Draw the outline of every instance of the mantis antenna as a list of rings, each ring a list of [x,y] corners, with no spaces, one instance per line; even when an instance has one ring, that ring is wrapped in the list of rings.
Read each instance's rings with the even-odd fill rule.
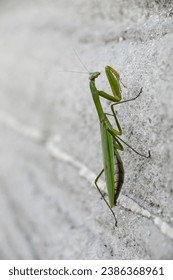
[[[77,52],[74,48],[73,50],[80,63],[86,71],[77,71],[69,70],[71,71],[67,70],[60,70],[56,72],[59,72],[64,73],[62,72],[76,73],[89,74],[90,73],[86,66],[85,65],[82,61]]]
[[[78,54],[76,50],[73,48],[73,50],[80,63],[81,63],[85,70],[87,70],[87,73],[91,73],[90,72],[87,68],[86,66],[81,59]]]

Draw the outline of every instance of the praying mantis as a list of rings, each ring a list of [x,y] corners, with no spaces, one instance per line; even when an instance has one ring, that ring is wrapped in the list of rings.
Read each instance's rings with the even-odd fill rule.
[[[95,72],[89,73],[90,87],[91,92],[98,116],[100,124],[101,140],[102,145],[103,163],[103,168],[95,180],[95,185],[101,196],[105,202],[112,214],[115,222],[115,226],[117,226],[117,220],[114,211],[112,210],[113,206],[116,206],[117,202],[124,180],[124,169],[122,160],[119,154],[118,150],[122,151],[124,150],[123,146],[121,142],[126,145],[136,153],[141,156],[146,158],[150,158],[150,151],[148,151],[148,155],[144,155],[140,153],[134,149],[118,136],[122,136],[122,130],[118,120],[114,106],[120,104],[134,100],[139,97],[142,91],[142,87],[141,89],[136,97],[126,100],[121,101],[122,99],[121,88],[120,83],[125,87],[122,81],[118,72],[113,68],[107,65],[105,68],[106,75],[113,94],[113,96],[101,90],[98,90],[96,86],[95,81],[101,73],[99,72]],[[104,195],[100,189],[98,185],[98,181],[104,171],[105,177],[108,194],[109,201],[106,200]],[[108,100],[114,102],[110,107],[111,107],[112,114],[105,113],[101,104],[100,97]],[[117,128],[118,129],[114,129],[109,120],[107,115],[110,115],[114,117]]]
[[[122,130],[118,120],[114,106],[127,102],[132,101],[138,98],[142,92],[142,87],[136,97],[122,101],[122,92],[120,84],[125,87],[125,86],[121,79],[119,73],[115,69],[110,66],[106,66],[105,69],[106,74],[110,87],[112,91],[112,95],[105,92],[97,89],[95,82],[96,79],[100,76],[101,72],[89,72],[85,65],[83,63],[78,55],[75,50],[75,52],[80,62],[87,71],[89,73],[90,89],[92,96],[96,109],[98,116],[100,124],[100,128],[102,148],[103,162],[103,168],[95,180],[95,185],[102,198],[108,207],[112,214],[115,222],[115,227],[117,227],[117,219],[114,212],[112,208],[117,205],[117,201],[124,181],[124,169],[122,160],[119,154],[118,150],[122,151],[124,150],[123,146],[121,142],[127,146],[137,154],[142,157],[147,158],[151,157],[150,151],[148,151],[148,155],[145,155],[138,152],[122,139],[118,136],[122,136]],[[108,195],[108,202],[105,198],[105,196],[100,189],[98,185],[98,181],[104,171]],[[113,102],[110,107],[112,113],[105,113],[101,104],[100,97]],[[107,116],[113,116],[118,129],[114,129]],[[67,72],[85,73],[87,72],[68,71],[64,71]]]

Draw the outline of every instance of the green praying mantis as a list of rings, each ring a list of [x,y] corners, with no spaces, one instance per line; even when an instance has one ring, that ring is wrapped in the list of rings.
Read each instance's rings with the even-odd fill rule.
[[[93,99],[98,115],[100,123],[101,141],[102,145],[103,163],[104,167],[95,180],[95,185],[101,196],[110,210],[114,218],[115,222],[115,226],[117,226],[117,220],[115,214],[112,209],[113,206],[116,206],[117,202],[124,180],[124,172],[123,163],[119,154],[118,150],[122,151],[124,150],[123,146],[121,142],[126,145],[139,155],[146,158],[150,158],[150,150],[147,156],[142,154],[138,152],[118,136],[122,136],[122,130],[120,125],[115,111],[113,106],[134,100],[139,97],[142,91],[142,88],[137,96],[133,98],[127,100],[121,101],[122,99],[120,83],[125,87],[122,81],[118,72],[113,68],[109,66],[105,66],[105,70],[113,95],[111,95],[101,90],[98,90],[95,84],[95,81],[101,73],[97,72],[90,73],[89,77],[90,83],[90,88]],[[98,181],[104,171],[109,200],[108,203],[104,195],[101,191],[98,185]],[[110,101],[114,102],[111,106],[112,114],[105,113],[101,104],[100,97],[104,98]],[[116,124],[118,129],[114,129],[111,124],[107,116],[108,114],[114,117]]]
[[[100,124],[101,140],[102,145],[103,163],[103,168],[95,180],[95,185],[98,191],[108,207],[112,214],[115,222],[115,226],[117,226],[117,220],[114,211],[111,209],[117,204],[117,200],[119,196],[124,180],[124,169],[122,160],[119,154],[118,150],[122,151],[124,150],[123,146],[121,142],[126,145],[136,153],[142,157],[150,158],[150,151],[148,151],[148,155],[144,155],[140,153],[133,148],[122,139],[118,136],[122,136],[122,130],[118,120],[114,106],[127,102],[132,101],[139,97],[142,91],[142,87],[138,94],[138,95],[133,98],[126,100],[122,100],[122,94],[120,83],[125,87],[124,83],[122,81],[118,72],[113,68],[107,65],[105,68],[106,75],[111,89],[113,94],[109,94],[101,90],[98,90],[96,86],[95,81],[101,73],[99,72],[89,72],[88,70],[79,57],[75,51],[78,58],[83,66],[87,71],[89,73],[90,87],[91,92],[98,116]],[[98,185],[98,181],[101,176],[104,171],[109,201],[106,200],[104,195],[100,189]],[[106,113],[104,111],[100,100],[100,96],[101,97],[112,102],[111,107],[112,114]],[[107,115],[110,115],[114,117],[117,128],[118,129],[114,129],[109,120]],[[69,72],[77,72],[75,71],[66,71]]]

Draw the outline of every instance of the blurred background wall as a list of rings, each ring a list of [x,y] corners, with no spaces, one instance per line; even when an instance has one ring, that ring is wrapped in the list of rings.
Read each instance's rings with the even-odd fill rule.
[[[88,1],[80,0],[39,0],[35,1],[5,0],[0,2],[0,177],[0,259],[173,259],[173,183],[172,179],[173,157],[173,55],[173,1],[97,0]],[[127,87],[123,92],[124,100],[136,96],[142,86],[143,92],[136,101],[117,106],[118,117],[123,129],[123,139],[143,154],[151,151],[151,159],[147,160],[139,157],[126,147],[121,155],[124,162],[125,172],[125,182],[115,211],[118,221],[118,229],[114,229],[112,216],[94,187],[93,181],[102,168],[99,124],[89,88],[88,74],[67,73],[61,71],[85,71],[74,52],[74,48],[89,71],[101,71],[101,75],[97,81],[98,88],[110,92],[104,70],[105,65],[110,65],[117,69]],[[110,103],[103,100],[104,109],[108,113]]]

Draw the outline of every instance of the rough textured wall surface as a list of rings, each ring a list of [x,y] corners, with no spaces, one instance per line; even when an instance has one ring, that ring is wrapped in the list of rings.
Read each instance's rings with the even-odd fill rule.
[[[173,154],[173,22],[173,1],[151,1],[119,0],[101,1],[65,0],[11,1],[0,1],[0,145],[1,149],[0,164],[0,206],[0,259],[9,259],[173,259],[173,182],[172,178]],[[112,216],[94,187],[93,181],[102,168],[99,124],[89,88],[88,74],[63,73],[61,70],[85,71],[72,49],[76,49],[80,57],[90,71],[101,71],[102,75],[97,80],[98,88],[111,92],[104,72],[105,65],[110,65],[117,69],[127,87],[123,92],[123,99],[134,97],[142,87],[143,91],[140,97],[134,101],[117,106],[118,115],[123,131],[123,139],[143,154],[151,150],[151,160],[141,158],[126,147],[121,153],[125,169],[125,180],[117,206],[114,210],[118,220],[118,228],[114,229]],[[103,100],[104,111],[109,111],[110,103]]]

